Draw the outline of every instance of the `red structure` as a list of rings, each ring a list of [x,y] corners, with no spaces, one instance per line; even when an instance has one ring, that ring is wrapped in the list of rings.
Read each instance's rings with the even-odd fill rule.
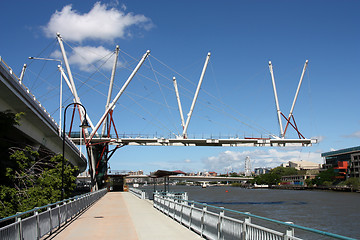
[[[348,166],[348,162],[346,161],[338,161],[338,166],[336,167],[334,167],[335,172],[339,175],[337,176],[336,177],[336,178],[341,179],[345,179],[346,177]]]

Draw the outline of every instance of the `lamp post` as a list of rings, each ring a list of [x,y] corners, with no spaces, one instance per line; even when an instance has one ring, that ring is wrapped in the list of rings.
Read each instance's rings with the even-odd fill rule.
[[[83,120],[81,125],[79,126],[83,129],[90,127],[87,121],[86,116],[86,109],[82,104],[78,103],[71,103],[67,105],[64,111],[63,131],[62,137],[63,137],[62,162],[62,174],[61,172],[62,178],[62,183],[61,196],[61,200],[63,200],[64,196],[64,173],[65,155],[65,132],[66,114],[67,108],[72,105],[77,105],[81,106],[84,110],[85,111],[84,120]]]
[[[63,67],[62,66],[62,61],[58,59],[49,58],[45,58],[35,57],[30,56],[30,57],[27,58],[31,60],[36,60],[51,61],[55,61],[60,63],[61,64],[57,66]],[[60,108],[61,110],[62,108],[62,75],[60,74],[61,77],[60,82]],[[61,126],[62,117],[61,115],[61,111],[60,109],[59,117],[59,126]],[[61,132],[61,128],[59,128],[59,135]]]

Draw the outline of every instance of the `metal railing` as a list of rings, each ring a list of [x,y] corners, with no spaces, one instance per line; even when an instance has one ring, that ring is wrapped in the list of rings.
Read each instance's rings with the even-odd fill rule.
[[[148,197],[145,191],[139,189],[133,188],[129,188],[129,192],[133,194],[141,199],[148,199]]]
[[[12,240],[16,239],[23,240],[38,239],[52,233],[54,229],[59,228],[65,223],[88,207],[107,193],[107,189],[103,189],[98,191],[81,195],[68,199],[52,204],[37,208],[5,218],[0,219],[0,223],[15,221],[1,228],[0,229],[0,240]],[[25,217],[29,215],[32,216]]]
[[[303,239],[295,236],[295,229],[302,230],[307,236],[312,235],[309,237],[305,239],[319,239],[324,236],[333,239],[354,239],[351,238],[293,224],[288,222],[283,222],[243,212],[223,208],[209,205],[193,201],[190,201],[176,197],[171,197],[164,194],[155,194],[153,203],[155,208],[197,233],[201,236],[207,239],[242,239],[250,240],[254,239],[263,240],[298,240]],[[269,224],[273,224],[282,227],[283,231],[274,230],[254,223],[253,219],[264,221]],[[230,215],[240,216],[243,220],[224,215],[226,211]]]
[[[188,196],[187,192],[170,192],[156,191],[151,193],[154,195],[159,195],[171,197],[176,199],[187,200],[188,200]],[[135,188],[129,188],[129,192],[133,194],[141,199],[149,199],[149,192],[147,192],[147,191]]]

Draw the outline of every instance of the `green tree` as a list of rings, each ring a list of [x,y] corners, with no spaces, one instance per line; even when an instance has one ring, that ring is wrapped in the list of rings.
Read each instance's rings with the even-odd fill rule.
[[[345,184],[346,185],[355,189],[359,189],[360,187],[360,180],[359,178],[355,178],[353,177],[348,179],[344,182]]]
[[[61,200],[61,183],[62,155],[39,157],[40,155],[37,151],[33,151],[29,146],[24,149],[11,148],[12,154],[10,155],[10,159],[14,164],[14,168],[6,168],[6,176],[9,184],[0,186],[0,217],[4,217],[15,214],[17,212],[21,212]],[[69,197],[76,186],[75,182],[78,171],[78,167],[73,167],[66,159],[64,167],[64,193],[65,198]]]
[[[312,180],[312,184],[319,186],[326,185],[324,186],[332,185],[334,181],[336,174],[333,168],[330,168],[326,170],[321,172]]]
[[[61,183],[62,155],[55,155],[44,150],[35,151],[30,147],[21,148],[17,142],[8,141],[8,134],[11,134],[15,125],[20,125],[19,121],[22,114],[15,114],[8,111],[0,112],[0,218],[15,214],[17,212],[22,212],[37,207],[58,201],[61,196]],[[76,176],[78,172],[78,168],[72,166],[65,158],[64,175],[65,197],[69,197],[75,187]]]

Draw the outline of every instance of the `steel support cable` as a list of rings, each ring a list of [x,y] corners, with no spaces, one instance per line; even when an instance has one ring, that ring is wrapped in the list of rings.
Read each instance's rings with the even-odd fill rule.
[[[123,93],[126,94],[130,94],[135,96],[140,97],[144,99],[163,106],[165,105],[164,104],[153,99],[142,96],[139,95],[133,92],[129,91]],[[97,89],[93,87],[85,82],[79,79],[77,79],[77,80],[85,85],[91,90],[93,90],[97,92],[103,96],[105,97],[107,96],[106,94],[101,92]],[[120,87],[118,85],[114,84],[114,89],[118,89],[119,91]],[[106,84],[105,83],[101,81],[97,81],[98,83],[103,85],[106,86]],[[170,106],[166,105],[165,106],[168,106],[170,108]],[[176,109],[174,108],[172,108],[172,109]],[[95,79],[94,81],[96,81]]]
[[[147,120],[145,117],[134,111],[130,108],[122,104],[118,103],[117,104],[117,105],[123,108],[136,116],[143,120],[148,122],[154,126],[158,128],[159,128],[159,126]],[[166,130],[165,128],[164,130]]]
[[[143,98],[141,99],[144,99],[150,101],[151,101],[160,105],[162,105],[161,103],[157,102],[156,101],[146,97],[138,95],[134,93],[132,93],[128,91],[128,92],[123,93],[130,98],[135,104],[137,102],[132,98],[127,95],[130,94]],[[78,82],[79,81],[83,83],[90,89],[97,92],[105,97],[107,95],[101,92],[97,89],[91,86],[84,82],[82,82],[79,78]],[[138,115],[139,117],[145,120],[145,118],[139,114]],[[123,105],[120,106],[124,107],[129,110],[129,108],[128,108]],[[166,127],[165,130],[169,131],[168,127],[167,129]],[[115,85],[115,87],[116,87],[118,88],[119,87]],[[69,99],[70,98],[66,99],[69,100]],[[157,121],[161,122],[158,120],[157,120]],[[144,109],[143,106],[142,108]],[[71,96],[70,97],[71,99]]]
[[[259,125],[255,123],[247,117],[241,114],[237,111],[233,109],[222,101],[223,100],[219,99],[202,88],[202,91],[222,104],[226,107],[230,108],[230,110],[234,111],[241,116],[248,119],[249,120],[253,122],[253,124]],[[152,57],[158,61],[159,63],[163,64],[163,65],[179,75],[187,81],[191,83],[191,84],[195,84],[188,79],[164,63],[152,55]],[[258,128],[262,128],[263,130],[271,135],[274,135],[269,131],[260,126],[258,126]],[[179,86],[182,88],[184,88],[181,85]],[[250,126],[249,124],[245,124],[245,125]]]
[[[261,134],[271,134],[271,133],[264,131],[251,125],[246,123],[247,122],[241,121],[241,120],[237,118],[233,115],[226,112],[225,112],[223,108],[213,107],[215,106],[209,107],[211,106],[205,105],[209,108],[217,112],[229,117],[242,124],[252,129],[253,129]],[[205,104],[201,102],[200,102],[200,104]]]
[[[149,61],[150,66],[155,78],[158,85],[163,98],[167,108],[170,115],[172,124],[178,132],[178,135],[180,135],[180,132],[176,125],[175,125],[173,116],[168,103],[162,89],[158,79],[151,62],[149,57],[148,59],[148,63]]]
[[[235,110],[239,115],[253,122],[253,124],[257,125],[257,127],[256,128],[251,126],[251,125],[244,122],[235,117],[235,116],[227,114],[229,116],[241,123],[259,132],[259,133],[263,133],[265,132],[268,134],[273,135],[271,132],[259,126],[254,122],[247,117],[241,114],[237,111]],[[187,78],[170,67],[152,55],[153,58],[166,67],[172,71],[176,73],[189,82],[193,85],[195,86],[195,84]],[[155,81],[152,79],[141,74],[140,75],[158,84],[159,85],[161,85],[158,80],[155,74],[155,72],[159,74],[165,78],[166,79],[170,80],[170,79],[158,72],[153,68],[151,62],[150,63],[150,67],[149,67],[154,73],[155,77],[157,81]],[[234,111],[234,109],[231,109],[231,107],[227,105],[221,100],[216,97],[208,92],[206,90],[202,89],[206,94],[223,104],[225,106],[229,108]],[[119,50],[131,58],[135,60],[132,56],[128,54],[125,51]],[[169,89],[169,90],[174,91],[174,90],[165,85],[163,86]],[[181,88],[187,90],[185,91],[192,92],[182,86],[180,86]],[[223,112],[224,114],[223,108],[221,112]],[[261,129],[263,130],[261,132],[260,128]]]
[[[316,115],[314,114],[314,110],[312,94],[311,85],[310,72],[311,71],[307,70],[308,87],[308,91],[310,102],[309,100],[310,108],[311,119],[315,119],[315,121],[311,121],[312,125],[314,129],[315,135],[318,135],[318,131]]]
[[[218,94],[220,99],[222,99],[222,96],[221,96],[218,84],[214,70],[213,66],[212,61],[209,61],[210,65],[210,70],[211,68],[212,75],[214,79],[215,85],[218,92],[217,94]]]
[[[32,80],[32,86],[28,88],[33,89],[37,89],[34,87],[37,82],[37,81],[40,76],[40,75],[44,69],[46,64],[49,62],[47,61],[43,61],[42,67],[41,68],[37,76],[33,82]],[[57,45],[53,43],[57,40],[56,39],[52,42],[45,48],[35,57],[37,57],[41,56],[42,53],[48,48],[52,45],[53,45],[52,51],[55,47]],[[35,60],[34,58],[27,67],[28,68]],[[52,54],[51,53],[47,55],[46,58],[50,58],[48,57]]]
[[[193,85],[195,86],[197,85],[190,80],[175,70],[164,63],[152,55],[153,58],[166,67],[177,74],[184,79]]]
[[[45,80],[50,78],[49,76],[48,78],[44,79],[45,81],[43,82],[47,83],[47,85],[51,88],[46,88],[49,90],[36,98],[40,99],[39,100],[43,98],[44,97],[44,101],[48,100],[50,98],[54,97],[54,95],[50,97],[46,95],[48,95],[55,90],[58,90],[59,88],[59,87],[54,85],[50,82],[51,81]],[[51,73],[53,74],[58,73],[58,69]],[[59,94],[60,93],[56,93],[57,97]],[[45,96],[47,97],[46,99]]]
[[[108,77],[103,73],[100,71],[100,69],[114,54],[114,51],[104,56],[97,61],[98,62],[99,62],[107,57],[106,61],[105,61],[98,67],[92,63],[87,63],[90,65],[95,68],[94,74],[93,72],[89,77],[90,78],[97,72],[101,74],[104,77],[109,80],[109,77]],[[86,62],[88,60],[83,56],[77,51],[69,44],[65,41],[63,40],[64,43],[76,53]],[[91,51],[93,54],[98,55],[95,52]]]
[[[50,84],[50,81],[46,78],[39,76],[38,78],[44,83],[48,85],[52,88],[52,90],[56,88],[54,85]],[[30,70],[32,69],[30,68],[26,70],[32,74],[37,75],[34,71]],[[35,92],[36,90],[36,88],[31,88],[31,92]],[[52,75],[58,70],[56,70],[50,75]],[[44,94],[42,95],[46,95],[49,91]],[[39,98],[41,97],[36,97]]]
[[[56,44],[53,44],[57,42],[57,40],[55,37],[54,40],[47,45],[39,54],[35,55],[36,58],[40,57],[45,50],[46,50],[52,45],[54,45],[52,49],[53,50],[55,48]],[[31,62],[30,60],[30,62],[27,66],[27,67],[31,66],[31,64],[35,61],[33,58]]]
[[[169,129],[150,112],[145,109],[147,108],[145,108],[134,99],[128,95],[127,95],[132,101],[147,113],[152,117],[152,119],[156,120],[162,127],[162,129],[167,130],[167,131],[172,133],[175,137],[177,135],[174,133]],[[161,128],[160,126],[155,124],[156,126]]]
[[[125,95],[132,95],[140,98],[154,103],[164,107],[168,107],[173,110],[174,110],[177,108],[169,106],[168,106],[160,102],[150,98],[148,98],[144,96],[139,95],[135,93],[129,91],[126,93],[124,92]]]

